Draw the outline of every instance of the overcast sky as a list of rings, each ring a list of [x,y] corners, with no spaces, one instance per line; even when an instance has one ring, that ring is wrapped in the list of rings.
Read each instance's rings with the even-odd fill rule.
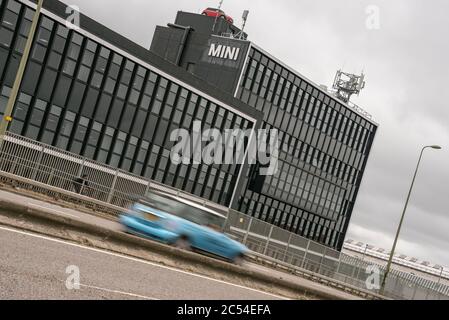
[[[390,249],[422,145],[441,144],[443,151],[426,150],[409,206],[397,250],[401,253],[444,265],[449,267],[449,187],[449,88],[449,39],[447,35],[449,4],[448,0],[368,0],[337,1],[333,0],[256,0],[224,0],[223,9],[234,18],[236,25],[240,26],[242,10],[249,9],[250,13],[246,30],[251,40],[316,83],[331,86],[336,69],[342,68],[346,71],[358,73],[364,70],[367,84],[365,90],[352,100],[372,114],[380,125],[353,214],[347,238]],[[78,5],[82,12],[143,46],[148,48],[156,25],[164,25],[174,21],[177,10],[198,12],[209,6],[217,6],[219,1],[193,0],[126,0],[63,0],[68,4]]]

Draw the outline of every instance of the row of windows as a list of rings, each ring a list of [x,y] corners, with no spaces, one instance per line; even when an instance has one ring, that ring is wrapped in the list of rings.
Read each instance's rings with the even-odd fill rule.
[[[325,172],[345,181],[349,183],[354,183],[363,166],[364,160],[366,156],[365,151],[370,144],[370,134],[363,134],[363,142],[360,148],[365,152],[361,153],[340,142],[333,136],[329,136],[313,127],[304,124],[302,125],[297,125],[293,133],[288,133],[280,129],[279,133],[281,150],[285,153],[287,157],[292,158],[291,161],[299,163],[300,160],[305,163],[319,168]],[[285,121],[282,122],[296,124],[298,120],[292,116],[288,117],[286,113]],[[263,126],[267,128],[273,127],[279,130],[278,126],[265,122]],[[271,113],[265,112],[265,117]],[[341,165],[337,164],[344,163]]]
[[[237,95],[244,102],[264,113],[263,128],[275,128],[279,129],[281,169],[278,176],[266,177],[261,190],[262,194],[294,204],[303,209],[313,213],[315,218],[325,217],[336,218],[346,216],[351,204],[355,201],[357,186],[376,129],[374,125],[321,92],[308,83],[253,48],[249,55],[242,82]],[[307,230],[300,231],[308,235],[311,231],[314,237],[325,237],[325,226],[313,225]],[[339,225],[333,238],[337,242],[342,231],[345,225]],[[328,244],[334,240],[328,239],[324,241]],[[266,219],[265,215],[260,217]]]
[[[296,205],[323,216],[326,216],[334,218],[340,213],[345,195],[346,190],[337,185],[321,179],[320,177],[290,165],[286,161],[279,160],[278,165],[278,173],[273,176],[267,176],[262,189],[263,194],[271,195],[274,197]]]
[[[280,151],[283,159],[286,159],[295,166],[299,166],[300,162],[304,164],[308,164],[318,169],[324,173],[324,176],[335,177],[350,184],[354,184],[359,173],[362,167],[365,156],[353,150],[349,150],[345,145],[338,143],[334,140],[319,133],[315,136],[311,137],[312,142],[308,143],[304,142],[299,139],[279,131],[280,145]],[[264,124],[266,128],[272,128],[268,124]]]
[[[264,112],[273,118],[277,117],[275,122],[272,118],[271,124],[283,125],[283,117],[285,112],[296,117],[303,122],[319,129],[331,135],[332,130],[337,132],[336,137],[337,139],[353,148],[360,144],[360,135],[363,130],[372,131],[374,126],[359,116],[329,98],[295,75],[258,52],[252,48],[247,64],[245,75],[242,82],[242,87],[255,94],[249,100],[249,93],[241,98],[262,111],[265,103],[270,103],[277,107],[275,112]],[[262,103],[254,101],[258,97],[262,98]],[[262,78],[265,80],[259,85]]]
[[[342,234],[340,231],[343,225],[344,219],[341,217],[335,220],[319,216],[309,211],[276,199],[263,195],[248,191],[245,197],[240,204],[239,210],[248,214],[256,218],[261,219],[282,228],[331,247],[336,247]]]
[[[46,17],[41,16],[24,79],[14,112],[14,120],[8,130],[28,137],[155,180],[187,191],[222,204],[227,204],[232,193],[239,167],[238,165],[172,165],[170,158],[170,151],[174,142],[170,142],[170,133],[176,128],[182,127],[190,130],[194,120],[201,120],[203,129],[216,128],[220,130],[236,128],[249,128],[253,125],[247,120],[166,79],[151,71]],[[33,11],[19,4],[14,22],[8,32],[12,32],[11,41],[6,44],[0,41],[0,65],[7,66],[1,70],[0,77],[2,92],[0,99],[0,111],[4,110],[12,81],[18,65],[13,62],[20,60],[21,50],[17,50],[21,27],[28,23]],[[6,9],[3,4],[0,19],[4,20]],[[17,4],[15,0],[8,0],[7,4]],[[3,35],[3,24],[0,31]]]

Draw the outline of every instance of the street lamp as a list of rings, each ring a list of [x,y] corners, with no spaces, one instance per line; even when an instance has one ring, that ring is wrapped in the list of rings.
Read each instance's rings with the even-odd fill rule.
[[[443,149],[439,146],[437,145],[434,145],[430,146],[426,146],[422,148],[418,162],[416,168],[412,182],[406,201],[402,214],[393,245],[386,268],[386,269],[382,282],[380,290],[381,295],[383,293],[385,288],[386,280],[390,271],[391,265],[396,247],[398,239],[401,229],[408,204],[412,191],[417,174],[422,157],[425,149],[430,148],[438,150]]]
[[[16,76],[7,104],[4,115],[0,123],[0,151],[1,151],[4,138],[9,124],[12,120],[12,116],[13,108],[15,104],[20,87],[28,60],[36,30],[39,19],[40,14],[44,0],[39,0],[36,9],[30,29],[27,40],[21,60],[19,66]]]

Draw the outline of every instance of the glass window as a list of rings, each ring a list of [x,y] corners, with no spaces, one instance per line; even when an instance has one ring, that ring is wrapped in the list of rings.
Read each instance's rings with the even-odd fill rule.
[[[90,67],[91,66],[92,66],[94,58],[94,52],[87,50],[84,53],[82,61],[82,65],[83,64]]]
[[[17,13],[15,13],[9,10],[5,10],[3,18],[2,24],[7,27],[13,29],[15,28],[17,23],[18,17]]]
[[[50,31],[43,28],[39,28],[36,40],[43,45],[46,46],[48,45],[50,39],[51,33]]]
[[[68,50],[67,55],[68,57],[72,59],[77,60],[80,52],[80,46],[73,43],[71,43]]]
[[[84,82],[87,82],[89,76],[90,70],[89,68],[83,65],[80,66],[78,73],[78,79]]]
[[[60,36],[56,35],[53,41],[53,50],[59,53],[63,53],[65,47],[66,41],[66,39]]]
[[[65,73],[70,76],[73,76],[76,66],[76,62],[70,59],[66,59],[64,64],[63,71]]]
[[[61,54],[57,53],[53,51],[50,54],[48,61],[48,66],[49,66],[55,69],[58,69],[60,65],[61,61]]]
[[[8,9],[16,13],[19,13],[20,11],[21,6],[18,2],[13,0],[9,0],[7,6]]]
[[[74,33],[72,37],[72,42],[78,45],[81,45],[83,40],[83,37],[77,33]]]
[[[0,28],[0,44],[6,46],[6,47],[10,47],[12,40],[13,36],[13,32],[5,28]]]

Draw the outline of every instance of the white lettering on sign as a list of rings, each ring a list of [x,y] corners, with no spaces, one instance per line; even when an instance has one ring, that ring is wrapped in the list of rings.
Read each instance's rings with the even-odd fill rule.
[[[209,51],[208,56],[225,59],[228,59],[236,61],[238,59],[240,51],[240,48],[227,46],[219,44],[211,44]]]

